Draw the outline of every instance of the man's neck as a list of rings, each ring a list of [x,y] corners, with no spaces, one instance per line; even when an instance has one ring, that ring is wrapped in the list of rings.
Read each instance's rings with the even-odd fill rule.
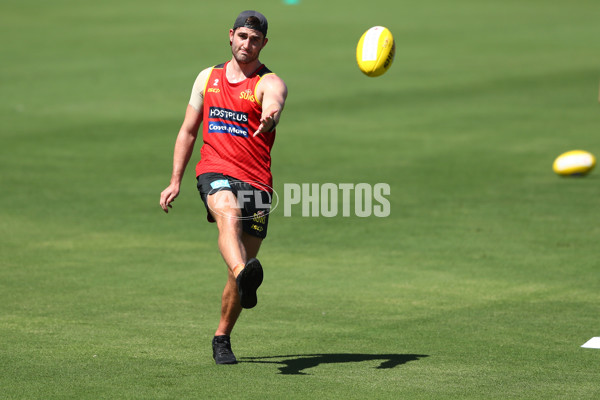
[[[234,57],[228,64],[226,71],[226,77],[230,83],[237,83],[242,81],[246,79],[254,73],[262,64],[258,59],[248,64],[241,64],[236,61]]]

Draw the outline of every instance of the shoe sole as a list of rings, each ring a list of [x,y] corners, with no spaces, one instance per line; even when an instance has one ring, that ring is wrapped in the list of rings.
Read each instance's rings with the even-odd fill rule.
[[[236,364],[238,363],[236,359],[232,360],[223,361],[221,360],[217,360],[217,359],[213,357],[215,360],[215,364],[220,365],[231,365]]]
[[[257,296],[256,292],[263,280],[263,270],[261,264],[257,259],[253,258],[248,261],[243,269],[236,279],[238,287],[238,292],[240,296],[240,301],[242,308],[250,309],[256,306],[257,302]]]

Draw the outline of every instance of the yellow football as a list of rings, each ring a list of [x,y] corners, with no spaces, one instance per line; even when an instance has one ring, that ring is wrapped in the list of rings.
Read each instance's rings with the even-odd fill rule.
[[[565,176],[578,175],[586,175],[596,166],[596,159],[594,155],[589,152],[581,150],[574,150],[563,153],[556,158],[553,164],[553,171],[557,174]]]
[[[366,31],[361,37],[358,43],[356,51],[356,56],[358,65],[361,71],[368,76],[375,77],[382,75],[391,67],[395,54],[395,46],[394,39],[391,33],[387,28],[380,26],[375,26]]]

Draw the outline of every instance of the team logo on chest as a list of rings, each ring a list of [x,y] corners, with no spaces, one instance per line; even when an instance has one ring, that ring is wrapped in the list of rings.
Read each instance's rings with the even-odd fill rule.
[[[247,100],[253,103],[256,103],[255,95],[251,89],[247,89],[244,91],[240,92],[240,96],[239,98],[243,100]]]

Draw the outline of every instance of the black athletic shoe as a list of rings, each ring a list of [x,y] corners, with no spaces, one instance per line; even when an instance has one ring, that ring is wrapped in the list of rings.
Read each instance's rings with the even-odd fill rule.
[[[244,268],[237,277],[236,280],[240,297],[240,302],[242,307],[247,309],[252,308],[257,305],[257,296],[256,292],[263,280],[263,270],[259,261],[252,257],[246,264]]]
[[[237,360],[231,349],[230,336],[226,335],[220,336],[215,336],[212,341],[213,353],[213,357],[217,365],[218,364],[236,364]]]

